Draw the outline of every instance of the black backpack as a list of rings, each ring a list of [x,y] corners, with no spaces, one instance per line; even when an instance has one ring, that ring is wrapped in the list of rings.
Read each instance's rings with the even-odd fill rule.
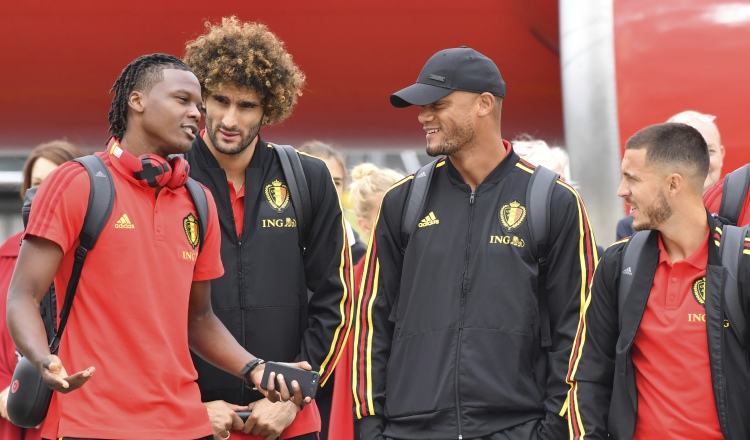
[[[541,343],[542,347],[550,347],[552,340],[546,282],[548,267],[550,218],[549,207],[554,185],[560,175],[548,169],[538,165],[532,175],[527,189],[526,202],[529,209],[528,217],[531,224],[532,247],[532,251],[538,262],[537,295],[540,324]],[[435,166],[439,160],[435,160],[419,169],[415,174],[407,199],[401,224],[401,252],[404,253],[411,235],[418,222],[418,217],[424,205]]]
[[[750,341],[750,335],[748,331],[747,319],[744,315],[738,287],[738,277],[740,257],[745,250],[744,245],[750,226],[741,227],[725,225],[723,227],[720,249],[721,253],[721,264],[727,271],[724,290],[725,313],[735,334],[743,347],[747,348]],[[633,280],[637,275],[637,268],[644,247],[650,235],[658,232],[654,231],[638,231],[631,237],[624,252],[621,268],[621,272],[630,276],[621,276],[618,291],[618,310],[622,310],[628,298]]]
[[[88,201],[88,205],[80,235],[80,245],[76,252],[76,261],[81,260],[77,276],[74,264],[74,273],[69,284],[73,285],[77,283],[84,260],[88,251],[92,249],[112,211],[115,198],[115,192],[110,172],[100,157],[96,155],[89,155],[74,160],[83,165],[89,177],[91,188]],[[53,284],[40,303],[40,310],[48,338],[51,343],[64,328],[63,320],[65,316],[60,317],[60,328],[57,327],[57,311],[55,290]],[[206,229],[205,223],[208,216],[208,207],[206,194],[201,185],[190,177],[185,184],[193,200],[197,212],[200,242],[198,252],[202,251],[204,233]],[[25,227],[27,224],[32,202],[36,192],[37,186],[26,191],[22,212]],[[72,302],[73,295],[66,295],[66,302]],[[55,343],[59,343],[58,337]]]
[[[297,152],[291,145],[282,145],[270,144],[277,153],[286,180],[289,188],[292,206],[294,210],[298,226],[299,242],[303,255],[309,245],[309,241],[312,227],[312,204],[306,178]]]
[[[747,164],[726,175],[725,177],[721,203],[718,215],[730,221],[732,225],[738,225],[740,213],[741,212],[750,182],[750,164]]]

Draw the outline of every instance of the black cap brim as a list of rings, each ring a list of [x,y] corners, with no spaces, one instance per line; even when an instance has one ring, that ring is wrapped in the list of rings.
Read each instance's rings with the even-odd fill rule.
[[[421,106],[433,103],[453,92],[455,90],[420,83],[416,83],[395,93],[390,96],[390,101],[393,106],[399,108],[407,107],[411,105]]]

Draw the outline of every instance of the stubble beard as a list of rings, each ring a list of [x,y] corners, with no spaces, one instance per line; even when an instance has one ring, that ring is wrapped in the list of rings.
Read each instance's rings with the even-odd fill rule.
[[[259,133],[262,124],[260,120],[257,125],[252,127],[246,131],[239,130],[240,134],[240,143],[235,147],[227,146],[221,143],[216,133],[220,129],[224,129],[228,131],[235,131],[229,129],[220,124],[215,131],[213,121],[207,114],[205,120],[206,132],[214,147],[220,153],[228,155],[237,155],[243,152],[248,148]]]
[[[652,204],[645,208],[644,214],[646,218],[645,222],[637,225],[633,224],[634,230],[638,231],[643,230],[657,230],[659,226],[668,220],[672,216],[673,211],[667,200],[667,199],[662,190],[660,190],[658,197]]]
[[[426,152],[429,156],[434,157],[441,155],[445,155],[449,156],[460,151],[464,146],[470,143],[473,139],[475,134],[474,129],[467,117],[461,125],[456,125],[456,126],[452,133],[445,132],[444,140],[439,144],[433,148],[430,147],[429,142],[426,148]]]

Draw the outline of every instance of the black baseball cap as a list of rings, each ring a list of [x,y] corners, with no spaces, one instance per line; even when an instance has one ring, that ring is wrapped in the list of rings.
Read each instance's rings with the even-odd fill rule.
[[[480,93],[488,92],[500,98],[505,98],[506,86],[495,63],[484,55],[473,49],[462,46],[458,48],[442,50],[431,57],[421,71],[415,84],[405,88],[391,95],[390,100],[392,105],[399,108],[414,105],[420,106],[430,104],[446,96],[456,90]]]

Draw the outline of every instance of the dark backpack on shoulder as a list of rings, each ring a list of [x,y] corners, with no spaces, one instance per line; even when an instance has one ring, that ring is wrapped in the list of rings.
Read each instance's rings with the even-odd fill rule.
[[[750,181],[750,164],[747,164],[726,175],[722,195],[720,207],[718,215],[730,221],[732,225],[738,225],[740,213],[744,203]]]
[[[288,185],[290,193],[292,206],[294,210],[298,225],[299,243],[303,253],[308,249],[311,232],[313,212],[308,185],[297,151],[291,145],[284,145],[270,144],[277,153],[282,169],[283,173]]]
[[[551,327],[546,282],[548,270],[550,219],[549,208],[554,185],[560,175],[548,169],[538,165],[532,175],[527,189],[526,202],[529,209],[528,217],[531,225],[532,251],[538,262],[537,291],[538,308],[540,323],[541,347],[550,347],[552,342]],[[424,206],[434,170],[439,158],[420,168],[414,175],[413,181],[408,194],[401,224],[401,253],[405,252],[410,236],[417,224],[419,215]]]

